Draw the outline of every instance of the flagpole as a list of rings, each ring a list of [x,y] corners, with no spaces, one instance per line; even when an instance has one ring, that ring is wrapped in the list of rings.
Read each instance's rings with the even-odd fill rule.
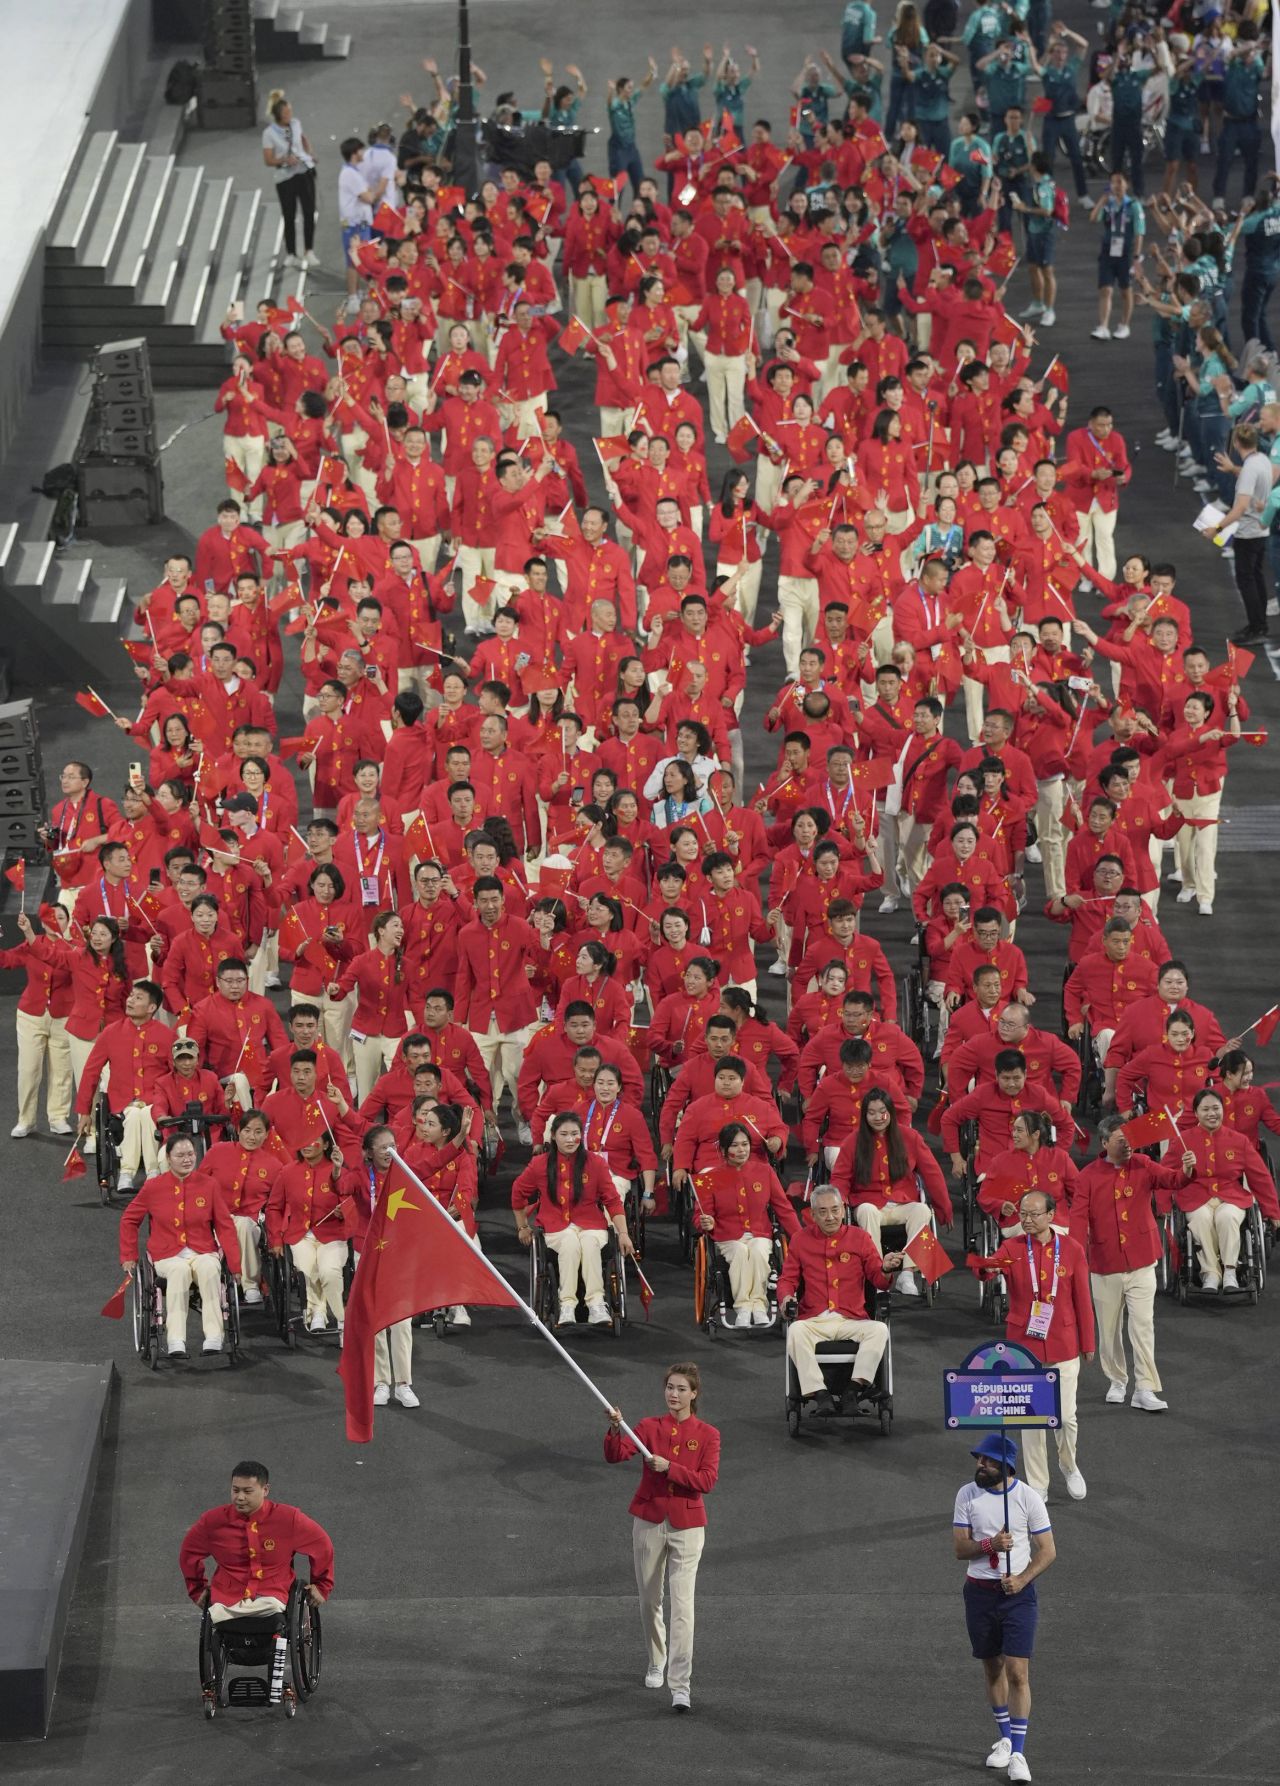
[[[487,1257],[474,1239],[459,1227],[459,1232],[484,1268],[513,1300],[539,1335],[546,1340],[612,1417],[614,1406],[512,1286],[506,1278]],[[390,1156],[410,1180],[424,1193],[439,1205],[439,1201],[393,1147]],[[653,1455],[627,1423],[622,1420],[621,1429],[633,1443],[646,1462],[652,1461]],[[446,1219],[450,1219],[440,1206]]]

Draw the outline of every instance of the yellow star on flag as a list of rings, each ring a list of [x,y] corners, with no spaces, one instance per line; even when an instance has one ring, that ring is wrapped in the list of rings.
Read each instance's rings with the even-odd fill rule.
[[[421,1210],[422,1206],[410,1199],[402,1189],[396,1188],[390,1193],[387,1203],[387,1221],[394,1221],[397,1215],[402,1208],[414,1210]]]

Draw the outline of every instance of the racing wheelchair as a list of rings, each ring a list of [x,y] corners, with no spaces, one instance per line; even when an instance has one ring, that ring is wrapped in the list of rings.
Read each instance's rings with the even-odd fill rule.
[[[294,1579],[284,1611],[237,1618],[215,1623],[207,1606],[202,1615],[199,1642],[199,1665],[204,1716],[210,1720],[222,1708],[280,1705],[289,1719],[316,1690],[321,1673],[322,1641],[320,1609],[310,1603],[304,1582]],[[265,1672],[232,1674],[232,1668]]]
[[[531,1227],[529,1305],[545,1326],[554,1331],[557,1326],[560,1298],[558,1259],[553,1249],[548,1246],[545,1233],[540,1224],[532,1223]],[[616,1231],[611,1226],[601,1259],[605,1303],[609,1311],[611,1331],[615,1338],[620,1338],[627,1319],[627,1293],[625,1275],[625,1260],[619,1248]],[[585,1301],[580,1287],[577,1297],[577,1322],[583,1323],[586,1311]]]
[[[877,1292],[869,1308],[869,1318],[885,1322],[891,1330],[873,1382],[865,1390],[854,1390],[851,1377],[857,1350],[856,1342],[844,1340],[820,1341],[815,1349],[825,1388],[833,1399],[834,1411],[820,1416],[810,1424],[821,1426],[836,1420],[875,1420],[881,1436],[889,1436],[893,1419],[892,1333],[889,1292]],[[788,1349],[784,1359],[785,1382],[784,1403],[788,1434],[798,1440],[804,1424],[803,1400],[795,1367]],[[788,1330],[796,1317],[789,1307],[783,1314]]]
[[[770,1264],[766,1290],[768,1320],[763,1324],[740,1325],[736,1320],[728,1264],[716,1247],[712,1234],[698,1230],[693,1243],[695,1320],[710,1339],[721,1332],[745,1332],[760,1333],[776,1330],[780,1324],[780,1313],[777,1301],[777,1281],[787,1255],[787,1242],[779,1224],[771,1218]]]
[[[139,1360],[155,1371],[165,1353],[165,1289],[145,1246],[141,1246],[131,1284],[132,1342]],[[239,1286],[236,1278],[220,1254],[219,1291],[224,1327],[223,1351],[233,1369],[238,1359],[241,1338]],[[199,1287],[193,1284],[190,1294],[189,1314],[199,1311],[201,1305]]]
[[[1229,1304],[1243,1298],[1256,1307],[1265,1284],[1270,1237],[1256,1200],[1248,1208],[1241,1229],[1241,1249],[1236,1268],[1239,1289],[1215,1291],[1205,1288],[1198,1250],[1190,1233],[1187,1215],[1176,1207],[1162,1222],[1162,1255],[1159,1267],[1159,1280],[1162,1288],[1184,1306],[1192,1297],[1211,1297],[1216,1301]]]

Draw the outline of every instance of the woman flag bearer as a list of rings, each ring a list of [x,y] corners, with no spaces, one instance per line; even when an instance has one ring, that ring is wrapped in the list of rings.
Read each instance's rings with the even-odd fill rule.
[[[675,1712],[689,1712],[694,1628],[694,1588],[707,1523],[703,1497],[717,1485],[721,1434],[696,1416],[701,1377],[696,1363],[679,1363],[667,1369],[664,1388],[666,1415],[641,1420],[635,1434],[650,1454],[631,1504],[634,1563],[648,1657],[645,1687],[659,1690],[665,1674]],[[622,1430],[623,1415],[613,1407],[604,1441],[605,1460],[617,1464],[637,1455],[637,1447]],[[670,1643],[663,1613],[664,1581],[670,1580]]]
[[[986,1759],[987,1768],[1007,1770],[1010,1781],[1029,1781],[1032,1777],[1024,1752],[1030,1712],[1029,1666],[1038,1615],[1036,1580],[1056,1559],[1056,1547],[1043,1497],[1017,1477],[1017,1447],[1013,1440],[995,1432],[985,1435],[971,1454],[978,1461],[973,1482],[963,1486],[956,1496],[953,1526],[955,1556],[967,1563],[964,1591],[965,1616],[974,1656],[983,1663],[988,1697],[999,1734]]]

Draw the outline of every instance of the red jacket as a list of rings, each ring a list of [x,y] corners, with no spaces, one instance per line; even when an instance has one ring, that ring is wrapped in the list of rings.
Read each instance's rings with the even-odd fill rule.
[[[780,1307],[793,1297],[799,1298],[799,1319],[809,1319],[833,1312],[850,1319],[867,1320],[866,1285],[882,1290],[890,1289],[893,1279],[883,1268],[880,1255],[869,1234],[854,1225],[844,1225],[830,1238],[816,1228],[803,1228],[791,1243],[778,1283],[777,1296]]]
[[[714,1092],[691,1103],[676,1136],[673,1161],[676,1168],[701,1170],[719,1163],[718,1134],[728,1122],[741,1122],[752,1133],[752,1154],[765,1156],[765,1140],[776,1135],[786,1143],[789,1131],[772,1101],[744,1093],[728,1101]]]
[[[842,961],[848,970],[848,989],[871,990],[873,983],[878,991],[881,1016],[890,1021],[896,1020],[896,981],[882,947],[873,937],[856,934],[844,948],[825,930],[809,942],[805,956],[794,974],[793,984],[797,994],[803,993],[831,961]]]
[[[645,1465],[629,1508],[632,1515],[658,1525],[665,1520],[676,1530],[702,1528],[707,1524],[703,1496],[716,1486],[720,1453],[720,1435],[717,1429],[691,1415],[683,1423],[666,1416],[644,1418],[635,1429],[638,1438],[651,1453],[670,1460],[667,1472],[658,1472]],[[607,1431],[604,1438],[605,1460],[617,1464],[637,1455],[635,1444],[624,1434]]]
[[[969,1255],[972,1265],[1003,1271],[1009,1291],[1009,1312],[1006,1328],[1007,1339],[1021,1345],[1046,1364],[1062,1363],[1096,1350],[1096,1334],[1086,1257],[1083,1248],[1072,1237],[1051,1232],[1044,1244],[1021,1234],[1005,1241],[993,1256]],[[1054,1313],[1045,1340],[1028,1337],[1027,1330],[1033,1292],[1041,1299],[1053,1301]],[[1057,1279],[1053,1277],[1055,1256],[1057,1260]]]
[[[475,1033],[485,1033],[495,1015],[499,1032],[509,1033],[525,1028],[536,1020],[537,1008],[526,967],[537,967],[541,951],[539,936],[526,921],[504,914],[491,930],[477,918],[458,932],[458,968],[455,992],[458,1019]]]
[[[871,1174],[860,1183],[854,1180],[854,1160],[857,1136],[852,1133],[842,1142],[829,1181],[840,1189],[849,1209],[865,1203],[882,1209],[890,1205],[915,1203],[923,1199],[931,1205],[943,1223],[949,1225],[953,1219],[953,1208],[942,1171],[924,1139],[917,1131],[904,1127],[902,1133],[908,1156],[908,1172],[900,1178],[890,1180],[886,1144],[881,1137],[876,1138]]]
[[[951,1153],[959,1152],[959,1129],[962,1122],[975,1119],[978,1125],[977,1159],[981,1170],[985,1170],[990,1159],[1008,1149],[1012,1119],[1020,1113],[1029,1110],[1047,1111],[1055,1122],[1069,1120],[1069,1114],[1054,1093],[1028,1083],[1019,1097],[1009,1098],[1000,1092],[998,1084],[979,1084],[976,1090],[948,1105],[942,1116],[942,1137],[944,1147]]]
[[[838,1146],[857,1129],[865,1096],[872,1090],[883,1091],[890,1097],[900,1124],[907,1130],[911,1125],[911,1112],[893,1073],[878,1074],[872,1065],[856,1085],[849,1080],[842,1068],[827,1072],[806,1107],[801,1127],[801,1137],[806,1153],[815,1154],[820,1143],[825,1146]]]
[[[681,1114],[698,1099],[712,1095],[718,1062],[705,1050],[705,1036],[675,1073],[668,1096],[663,1101],[659,1115],[659,1134],[663,1145],[673,1144]],[[768,1100],[772,1098],[772,1087],[763,1069],[739,1054],[747,1068],[744,1091],[754,1098]]]
[[[539,1087],[557,1085],[572,1079],[575,1048],[560,1027],[550,1025],[535,1034],[525,1052],[517,1083],[517,1104],[521,1116],[528,1120],[539,1101]],[[590,1045],[599,1050],[603,1064],[616,1066],[620,1071],[624,1097],[638,1105],[643,1099],[643,1080],[635,1058],[625,1043],[606,1037],[594,1037]]]
[[[819,1074],[839,1072],[839,1051],[845,1040],[864,1039],[872,1049],[871,1073],[880,1081],[904,1092],[908,1098],[920,1098],[924,1084],[924,1064],[918,1048],[895,1023],[875,1018],[860,1039],[850,1036],[837,1015],[836,1021],[819,1030],[806,1045],[801,1056],[798,1082],[801,1096],[806,1099],[812,1096],[819,1083]]]
[[[1114,1166],[1102,1155],[1082,1170],[1070,1209],[1070,1233],[1087,1251],[1090,1270],[1103,1276],[1139,1270],[1158,1262],[1163,1248],[1152,1203],[1157,1191],[1173,1192],[1186,1182],[1180,1166],[1167,1165],[1135,1152],[1123,1166]]]
[[[759,1161],[751,1160],[743,1168],[722,1164],[699,1174],[695,1186],[701,1211],[714,1220],[713,1239],[718,1242],[732,1242],[748,1237],[770,1239],[772,1232],[771,1211],[786,1235],[793,1238],[800,1230],[800,1224],[793,1207],[773,1169]]]
[[[1087,1007],[1088,1026],[1092,1032],[1115,1027],[1125,1009],[1156,989],[1157,971],[1150,961],[1130,956],[1120,963],[1113,962],[1104,952],[1084,956],[1074,970],[1064,987],[1064,1008],[1069,1024],[1084,1021]]]
[[[113,1112],[118,1113],[133,1101],[151,1102],[161,1079],[170,1069],[173,1032],[156,1018],[139,1025],[125,1016],[104,1030],[95,1041],[80,1077],[75,1104],[77,1114],[89,1114],[104,1066],[110,1070],[108,1101]]]
[[[217,991],[194,1007],[188,1032],[200,1045],[205,1063],[221,1080],[238,1071],[244,1074],[257,1098],[270,1082],[266,1075],[271,1051],[288,1043],[288,1037],[274,1005],[264,996],[247,992],[237,1005]]]
[[[219,1184],[201,1167],[182,1180],[170,1171],[147,1178],[121,1217],[119,1244],[122,1264],[137,1260],[139,1253],[139,1234],[143,1217],[150,1217],[147,1251],[152,1260],[169,1259],[188,1247],[197,1254],[212,1254],[220,1247],[229,1269],[238,1276],[242,1268],[238,1236]]]
[[[400,1036],[406,1033],[405,988],[402,961],[397,951],[386,952],[376,947],[366,951],[345,966],[338,978],[339,997],[344,998],[355,988],[357,995],[357,1005],[352,1021],[352,1034],[359,1036]]]
[[[1039,1190],[1051,1196],[1062,1209],[1060,1220],[1065,1223],[1067,1206],[1073,1206],[1079,1180],[1078,1171],[1065,1150],[1057,1146],[1043,1143],[1032,1156],[1010,1147],[992,1157],[985,1167],[985,1175],[979,1186],[977,1200],[981,1208],[998,1220],[1002,1217],[1004,1202],[1014,1203],[1029,1190]]]
[[[296,1243],[311,1232],[319,1242],[344,1241],[348,1236],[347,1215],[332,1161],[323,1157],[313,1164],[297,1160],[282,1169],[272,1185],[266,1205],[266,1234],[268,1245],[273,1248]]]
[[[207,1588],[214,1604],[231,1606],[244,1599],[269,1597],[286,1600],[294,1579],[293,1556],[300,1553],[309,1557],[311,1582],[327,1597],[333,1586],[333,1546],[325,1530],[295,1507],[267,1499],[256,1514],[239,1514],[228,1504],[208,1510],[190,1527],[181,1544],[180,1564],[189,1597],[198,1604]],[[211,1582],[206,1583],[204,1564],[210,1555],[217,1565]]]
[[[235,1140],[223,1140],[211,1146],[201,1162],[201,1170],[217,1181],[230,1212],[254,1220],[264,1208],[272,1188],[282,1168],[278,1157],[268,1144],[249,1150]]]
[[[1060,1096],[1063,1105],[1073,1103],[1080,1084],[1081,1068],[1078,1053],[1050,1032],[1029,1027],[1023,1046],[1014,1050],[1022,1055],[1026,1067],[1028,1083],[1052,1097]],[[984,1027],[982,1032],[955,1049],[948,1062],[947,1084],[954,1093],[962,1094],[971,1083],[995,1082],[995,1056],[1008,1047],[993,1028]],[[1060,1081],[1060,1093],[1055,1086],[1055,1080]]]
[[[515,1209],[535,1207],[537,1220],[546,1233],[561,1234],[571,1226],[593,1230],[606,1230],[611,1219],[622,1213],[622,1202],[604,1160],[594,1154],[586,1154],[581,1198],[575,1203],[573,1196],[573,1157],[556,1152],[535,1156],[519,1175],[512,1188],[512,1205]],[[554,1192],[549,1187],[549,1164],[554,1159]]]
[[[1256,1148],[1238,1131],[1222,1126],[1212,1134],[1195,1124],[1181,1128],[1184,1149],[1195,1153],[1197,1162],[1194,1176],[1173,1193],[1173,1199],[1187,1214],[1195,1211],[1216,1197],[1222,1202],[1247,1209],[1256,1200],[1265,1218],[1280,1223],[1280,1208],[1273,1179]],[[1169,1208],[1169,1198],[1161,1195],[1160,1208]]]

